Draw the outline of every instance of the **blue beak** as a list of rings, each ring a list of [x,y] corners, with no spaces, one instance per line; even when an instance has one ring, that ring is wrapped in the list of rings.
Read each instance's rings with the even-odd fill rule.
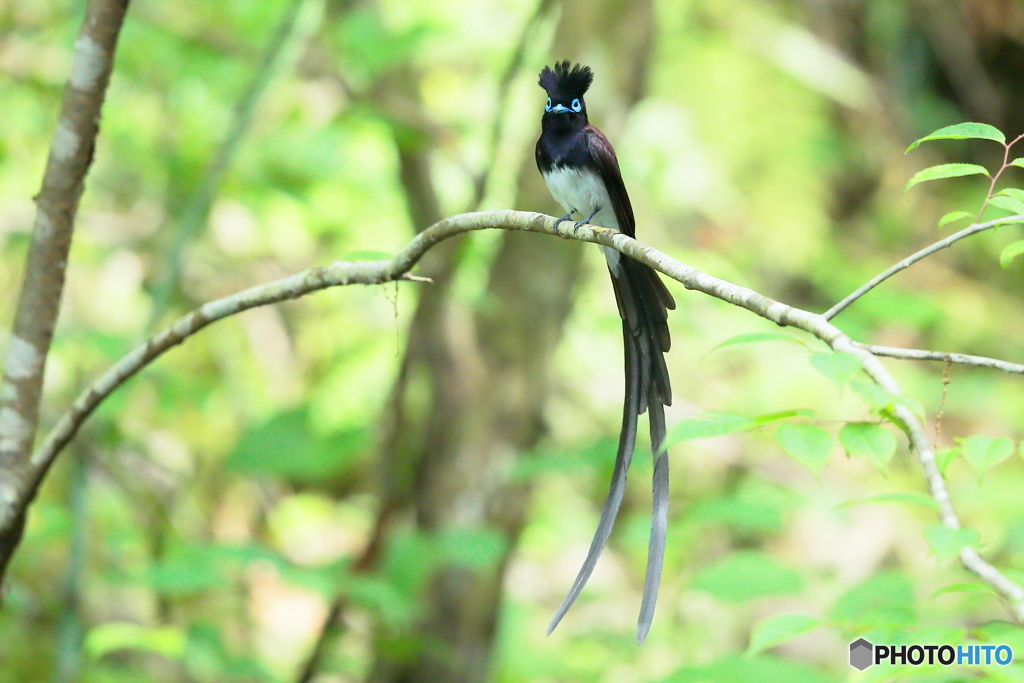
[[[570,109],[561,104],[557,104],[552,107],[550,111],[557,114],[562,113],[566,113],[570,111]]]

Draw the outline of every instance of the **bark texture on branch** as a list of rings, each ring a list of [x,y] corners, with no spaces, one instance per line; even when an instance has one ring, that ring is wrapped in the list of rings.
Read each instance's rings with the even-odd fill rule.
[[[59,310],[77,209],[87,173],[92,162],[103,102],[113,65],[117,41],[128,6],[128,0],[90,0],[74,47],[72,61],[39,195],[35,199],[37,208],[22,286],[0,386],[0,470],[4,475],[0,480],[0,581],[21,535],[25,510],[45,470],[33,465],[29,458],[37,427],[45,364]]]
[[[209,324],[254,307],[288,300],[329,287],[353,284],[378,284],[410,278],[409,272],[430,248],[453,236],[476,230],[493,229],[534,232],[609,246],[653,268],[687,287],[750,311],[781,326],[800,328],[828,344],[834,350],[856,355],[866,373],[886,391],[899,396],[899,385],[878,358],[818,314],[781,303],[747,288],[722,280],[682,263],[617,231],[590,225],[575,226],[542,214],[506,210],[457,215],[446,219],[419,233],[393,260],[361,263],[339,262],[306,271],[205,304],[163,330],[118,362],[82,393],[32,457],[33,468],[41,475],[95,407],[124,381],[160,355]],[[923,468],[926,484],[939,507],[941,523],[956,530],[961,526],[944,481],[935,463],[935,454],[916,415],[902,403],[893,404],[897,425],[904,433]],[[959,552],[962,563],[1001,594],[1018,621],[1024,622],[1024,590],[984,560],[976,550],[968,547]],[[23,507],[15,507],[16,501],[0,501],[0,515],[9,519],[23,512],[34,491],[34,487],[25,494]]]

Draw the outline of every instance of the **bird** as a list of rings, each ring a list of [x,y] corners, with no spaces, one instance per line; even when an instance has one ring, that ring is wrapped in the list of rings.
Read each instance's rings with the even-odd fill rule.
[[[671,386],[665,358],[671,343],[667,319],[676,302],[655,270],[607,246],[602,246],[622,323],[624,351],[625,386],[622,422],[615,464],[609,490],[589,552],[573,584],[547,629],[549,636],[577,598],[589,578],[607,542],[623,497],[627,473],[635,446],[638,416],[648,411],[654,467],[652,523],[643,593],[637,628],[637,643],[643,643],[650,629],[656,604],[666,544],[669,475],[667,454],[662,448],[666,434],[665,407],[671,405]],[[538,82],[548,95],[535,152],[538,168],[552,197],[568,212],[556,221],[556,226],[577,214],[585,218],[575,223],[576,228],[587,223],[615,230],[635,238],[635,219],[614,149],[604,134],[589,122],[584,96],[594,80],[591,68],[565,60],[543,68]]]

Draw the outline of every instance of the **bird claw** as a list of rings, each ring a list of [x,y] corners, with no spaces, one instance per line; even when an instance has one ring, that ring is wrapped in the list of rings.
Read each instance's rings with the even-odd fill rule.
[[[561,217],[557,219],[553,227],[557,229],[558,225],[563,222],[569,220],[575,211],[574,210]]]
[[[596,215],[601,209],[601,207],[598,207],[588,216],[582,220],[575,223],[574,226],[574,230],[578,230],[582,225],[589,224],[590,222]]]

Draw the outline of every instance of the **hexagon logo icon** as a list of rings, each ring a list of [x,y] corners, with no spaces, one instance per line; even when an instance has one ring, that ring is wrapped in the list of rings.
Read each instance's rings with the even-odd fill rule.
[[[863,638],[860,638],[850,644],[850,649],[849,662],[851,666],[862,672],[873,664],[873,644]]]

